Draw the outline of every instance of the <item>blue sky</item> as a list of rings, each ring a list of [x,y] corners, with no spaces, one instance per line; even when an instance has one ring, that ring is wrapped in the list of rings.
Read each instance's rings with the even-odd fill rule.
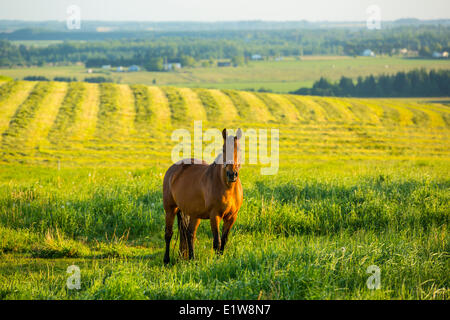
[[[81,8],[81,18],[86,20],[157,21],[219,21],[242,20],[282,20],[337,21],[365,21],[368,15],[365,10],[371,5],[377,5],[381,8],[381,20],[393,20],[401,18],[439,19],[444,18],[450,18],[450,0],[306,0],[174,0],[29,0],[0,0],[0,19],[41,20],[65,20],[67,6],[74,4]]]

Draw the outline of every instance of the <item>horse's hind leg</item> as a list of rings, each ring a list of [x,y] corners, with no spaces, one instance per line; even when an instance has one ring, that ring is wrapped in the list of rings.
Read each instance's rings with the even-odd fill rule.
[[[194,249],[194,242],[196,234],[196,232],[200,222],[200,219],[191,217],[188,229],[188,243],[189,255],[189,259],[193,259],[195,258]]]
[[[166,213],[165,220],[166,225],[165,230],[165,237],[166,247],[164,259],[164,263],[167,264],[170,262],[170,257],[169,253],[170,247],[170,243],[173,233],[173,225],[176,214],[176,213],[178,209],[177,207],[168,207],[164,209]]]

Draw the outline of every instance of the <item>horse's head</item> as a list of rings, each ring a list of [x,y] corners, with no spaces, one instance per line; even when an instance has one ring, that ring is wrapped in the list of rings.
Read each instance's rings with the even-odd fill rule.
[[[236,136],[228,135],[226,129],[223,129],[222,134],[224,140],[223,149],[223,154],[222,158],[224,162],[224,166],[225,174],[227,182],[230,183],[236,182],[239,174],[241,153],[240,155],[240,145],[239,141],[242,136],[242,129],[237,129]]]

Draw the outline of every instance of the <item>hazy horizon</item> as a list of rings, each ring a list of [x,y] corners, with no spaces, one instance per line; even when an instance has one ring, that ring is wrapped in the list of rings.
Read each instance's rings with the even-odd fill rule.
[[[215,0],[167,0],[163,2],[131,0],[125,2],[117,0],[44,0],[40,1],[26,0],[17,0],[13,2],[0,2],[0,20],[45,21],[64,21],[67,16],[67,8],[71,5],[78,5],[81,10],[81,19],[86,21],[143,22],[223,22],[246,21],[260,21],[281,22],[306,20],[312,22],[348,22],[365,21],[369,16],[366,10],[370,5],[376,5],[381,9],[381,21],[391,21],[402,19],[437,20],[450,18],[450,0],[430,0],[426,2],[417,0],[399,0],[394,2],[387,0],[346,0],[336,1],[318,0],[306,3],[295,0],[278,0],[275,4],[268,0],[248,0],[244,2],[240,0],[230,0],[225,3]]]

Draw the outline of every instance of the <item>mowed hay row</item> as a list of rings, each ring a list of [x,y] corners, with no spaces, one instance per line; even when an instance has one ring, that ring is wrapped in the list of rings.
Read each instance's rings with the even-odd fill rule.
[[[120,110],[119,101],[119,90],[117,85],[110,83],[104,83],[99,85],[100,93],[100,100],[95,134],[96,138],[102,141],[107,140],[116,140],[121,137],[121,130],[118,126],[121,124],[119,110]]]
[[[132,91],[128,85],[120,84],[122,85],[117,85],[118,89],[118,139],[122,141],[128,141],[129,137],[135,134],[135,128],[134,124],[136,115],[135,109],[135,105],[134,96]]]
[[[285,116],[284,119],[289,123],[296,123],[296,122],[304,120],[300,115],[297,109],[285,95],[276,94],[268,93],[267,96],[271,99],[276,102],[279,107],[280,105],[281,111]]]
[[[362,107],[363,111],[359,108],[354,108],[352,104],[351,104],[346,100],[342,98],[325,98],[329,103],[336,107],[341,114],[343,114],[343,118],[345,118],[347,122],[353,123],[366,122],[370,117],[371,110],[367,108]],[[355,111],[359,113],[359,118],[356,114]]]
[[[84,83],[73,82],[68,85],[67,93],[59,109],[57,116],[48,135],[48,139],[52,144],[61,145],[67,145],[71,142],[67,139],[73,134],[72,129],[80,118],[81,107],[85,98],[86,88]]]
[[[0,83],[0,104],[5,100],[11,95],[18,91],[19,82],[17,81],[7,81],[9,82],[3,81],[5,82]]]
[[[45,98],[51,91],[52,84],[48,82],[39,82],[34,87],[30,93],[23,102],[19,105],[10,121],[7,129],[2,133],[2,148],[12,151],[17,151],[25,147],[25,142],[29,137],[29,127],[35,117],[37,112]]]
[[[428,107],[423,106],[419,104],[410,102],[411,101],[403,101],[402,103],[406,106],[412,109],[416,109],[419,110],[425,114],[428,118],[428,126],[432,128],[445,127],[446,127],[446,124],[443,117],[441,112],[436,111]]]
[[[241,91],[239,93],[244,100],[246,100],[247,104],[250,105],[250,112],[254,121],[257,122],[270,122],[268,121],[277,122],[275,116],[271,114],[268,108],[263,101],[259,99],[255,94],[249,92]]]
[[[27,147],[32,148],[38,148],[40,149],[48,147],[50,143],[47,139],[48,135],[57,116],[61,105],[67,92],[68,83],[62,82],[53,82],[51,88],[51,90],[42,102],[34,120],[29,127],[30,131],[29,139],[26,142]]]
[[[188,110],[187,105],[185,100],[178,90],[173,87],[164,87],[162,89],[166,96],[168,101],[171,114],[171,119],[172,125],[178,125],[187,121],[189,116],[187,116]]]
[[[207,120],[206,112],[201,101],[195,92],[189,88],[178,88],[180,94],[183,98],[186,103],[187,107],[187,118],[191,121],[200,120],[204,121]]]
[[[99,110],[100,98],[100,94],[99,85],[97,84],[84,83],[85,89],[85,96],[83,101],[80,107],[79,118],[75,122],[72,128],[72,135],[68,139],[73,142],[78,142],[80,145],[93,138],[94,134],[95,134]]]
[[[341,112],[345,113],[349,120],[349,122],[356,123],[368,123],[375,124],[380,123],[380,119],[378,118],[377,113],[373,111],[373,109],[363,104],[358,103],[352,99],[344,98],[330,98],[333,103],[338,106]]]
[[[147,85],[131,85],[130,88],[133,93],[134,99],[135,117],[134,122],[137,133],[141,136],[144,135],[146,136],[151,135],[152,128],[151,125],[152,119],[154,115],[153,111],[151,110],[152,98],[148,89]]]
[[[8,128],[9,124],[17,109],[28,97],[31,91],[35,87],[36,83],[35,82],[21,81],[11,81],[3,85],[0,91],[0,136]]]
[[[249,103],[240,95],[238,91],[234,90],[222,90],[222,91],[231,101],[236,109],[239,116],[239,120],[258,120],[254,118],[255,115],[251,113],[251,107]]]
[[[170,128],[171,124],[171,111],[167,97],[161,88],[152,86],[147,88],[150,94],[152,103],[151,104],[151,110],[154,115],[153,122],[152,120],[151,128],[154,132],[159,134],[163,133]]]
[[[411,112],[413,116],[411,120],[413,124],[413,126],[424,127],[430,127],[430,122],[429,115],[425,112],[419,108],[413,108],[409,105],[402,99],[397,99],[395,102],[396,106],[400,108],[403,108]]]
[[[408,100],[408,103],[413,103],[413,104],[427,109],[435,112],[438,113],[444,122],[446,127],[450,127],[450,109],[449,105],[441,104],[439,100],[433,101],[420,101]]]
[[[290,112],[289,107],[290,104],[289,101],[285,100],[280,96],[277,100],[278,95],[271,94],[265,93],[254,93],[255,96],[264,103],[271,114],[276,120],[278,122],[283,123],[296,122],[298,119],[295,108],[292,108],[294,112]]]
[[[297,109],[303,119],[311,121],[320,122],[326,122],[327,120],[325,110],[310,97],[308,96],[286,95],[285,96]]]
[[[371,101],[366,100],[357,98],[345,98],[345,99],[348,103],[352,104],[353,108],[352,110],[358,115],[361,115],[360,118],[365,118],[360,114],[364,112],[363,111],[363,110],[359,108],[361,106],[370,109],[369,116],[368,114],[369,119],[369,123],[372,123],[377,125],[382,124],[384,118],[385,112],[383,108],[378,104]]]
[[[230,123],[234,121],[239,119],[239,115],[237,110],[230,97],[221,91],[216,89],[208,89],[209,94],[212,96],[217,103],[221,111],[221,115],[219,119],[214,119],[211,121],[223,121],[226,123]]]
[[[350,112],[336,103],[330,98],[322,97],[314,97],[313,100],[322,107],[323,110],[325,111],[327,120],[329,121],[345,123],[350,122],[354,122],[354,117],[348,113]]]
[[[414,113],[410,110],[395,103],[392,103],[392,100],[380,99],[379,98],[379,103],[384,107],[386,107],[392,109],[396,111],[398,115],[397,117],[398,125],[402,126],[403,127],[413,126],[414,124],[413,120],[414,116]],[[388,117],[391,118],[397,118],[394,116],[392,116],[392,113],[387,113]]]
[[[222,117],[222,111],[221,107],[216,99],[213,95],[211,91],[212,90],[196,88],[198,89],[194,89],[192,90],[196,93],[202,104],[206,113],[207,120],[211,122],[218,121],[223,118]]]

